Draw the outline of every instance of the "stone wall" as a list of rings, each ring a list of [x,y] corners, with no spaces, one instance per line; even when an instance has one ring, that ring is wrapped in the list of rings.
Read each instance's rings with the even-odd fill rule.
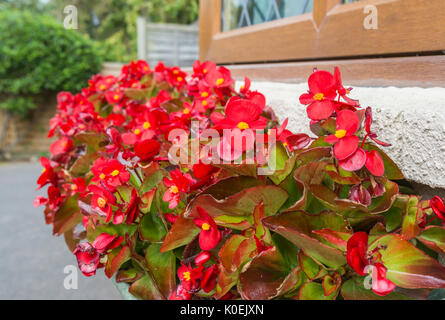
[[[363,107],[369,106],[373,107],[373,131],[378,133],[380,140],[393,144],[384,150],[399,166],[408,180],[412,181],[418,192],[427,196],[436,192],[445,196],[445,88],[403,88],[389,87],[383,88],[357,87],[350,93],[352,98],[359,99]],[[290,84],[271,82],[252,82],[252,90],[258,90],[266,96],[267,104],[272,107],[281,121],[289,117],[288,128],[295,132],[310,133],[308,120],[305,107],[299,103],[299,96],[308,90],[307,84]]]

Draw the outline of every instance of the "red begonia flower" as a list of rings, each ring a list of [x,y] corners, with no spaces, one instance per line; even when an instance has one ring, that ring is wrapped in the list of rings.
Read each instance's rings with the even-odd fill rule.
[[[443,199],[438,196],[434,196],[430,201],[430,206],[435,214],[443,221],[445,221],[445,205]]]
[[[205,76],[205,80],[208,86],[214,88],[223,88],[230,87],[234,84],[234,80],[232,79],[230,71],[227,68],[223,67],[218,67],[217,69],[213,69],[208,71]]]
[[[169,298],[169,300],[190,300],[192,296],[187,290],[186,291],[182,285],[183,284],[179,284],[176,289],[176,290],[172,292]]]
[[[366,160],[365,165],[366,167],[370,172],[372,174],[375,176],[382,176],[384,173],[384,164],[383,160],[381,156],[377,151],[373,150],[371,151],[366,151]]]
[[[339,166],[343,169],[347,171],[355,171],[359,170],[365,165],[367,157],[366,158],[366,153],[363,149],[359,148],[352,155],[347,158],[343,160],[339,160]]]
[[[363,185],[359,184],[360,185],[356,185],[352,186],[349,192],[348,199],[357,203],[362,204],[365,206],[369,206],[371,203],[371,195],[369,192]]]
[[[355,112],[348,110],[344,110],[339,112],[336,120],[336,130],[335,134],[326,137],[326,142],[334,144],[334,153],[335,157],[339,160],[343,160],[349,157],[354,154],[358,147],[359,143],[359,138],[355,134],[359,126],[359,119]]]
[[[67,152],[71,150],[73,146],[73,142],[70,138],[66,137],[62,137],[62,138],[54,142],[50,147],[50,151],[53,156],[56,156]]]
[[[337,87],[337,90],[340,96],[349,104],[353,106],[358,106],[360,101],[351,99],[346,95],[349,94],[352,89],[353,88],[345,88],[342,83],[340,71],[338,67],[335,67],[334,74],[335,79]]]
[[[126,220],[126,224],[129,225],[136,220],[139,214],[139,207],[140,199],[136,190],[137,189],[132,189],[131,198],[126,211],[125,212]]]
[[[197,210],[200,217],[194,219],[194,222],[201,230],[199,237],[199,242],[200,248],[204,251],[208,251],[214,248],[218,244],[221,239],[221,233],[212,217],[203,209],[197,206]]]
[[[36,207],[38,207],[42,205],[46,205],[48,203],[48,199],[40,195],[38,197],[37,195],[33,202],[33,206]]]
[[[198,280],[201,280],[202,276],[203,267],[201,266],[196,267],[198,268],[191,268],[191,266],[181,265],[178,269],[177,273],[178,277],[181,281],[181,283],[183,287],[186,291],[190,291],[195,290],[198,286]]]
[[[108,103],[111,105],[118,103],[122,100],[124,96],[122,92],[112,91],[108,91],[105,95],[105,97]]]
[[[101,254],[107,252],[105,251],[111,250],[117,247],[121,244],[123,240],[123,236],[109,235],[111,234],[106,233],[102,233],[96,238],[92,245],[97,251],[97,252]]]
[[[189,191],[191,185],[194,181],[189,174],[183,174],[178,168],[170,172],[170,179],[165,177],[163,180],[164,184],[168,187],[167,191],[163,194],[163,201],[169,202],[169,209],[175,209],[179,202],[180,193],[184,193]]]
[[[358,232],[351,236],[347,243],[347,262],[359,275],[364,276],[366,275],[365,271],[365,267],[369,264],[366,259],[366,255],[368,247],[368,235],[364,232]]]
[[[194,72],[192,76],[195,77],[202,79],[207,74],[210,72],[214,71],[217,67],[215,63],[210,61],[206,61],[202,63],[198,60],[193,64],[193,72]]]
[[[374,293],[380,296],[384,296],[388,294],[393,291],[396,286],[392,281],[386,278],[386,268],[383,264],[379,263],[375,263],[373,266],[372,271],[372,289]]]
[[[309,92],[300,96],[300,104],[308,105],[307,110],[308,117],[313,120],[321,120],[329,118],[334,111],[334,106],[332,102],[337,96],[336,87],[336,82],[334,76],[330,73],[326,71],[316,71],[308,78]]]
[[[43,167],[43,168],[42,172],[37,181],[38,187],[36,190],[40,189],[48,183],[56,184],[56,176],[52,167],[51,164],[50,160],[44,157],[40,157],[40,162]]]
[[[141,141],[137,141],[134,145],[134,149],[136,156],[137,156],[143,161],[151,161],[159,152],[161,146],[159,142],[155,140],[151,139],[146,139]]]
[[[94,247],[88,242],[83,242],[85,243],[78,244],[73,252],[76,257],[78,263],[78,267],[85,276],[89,277],[95,274],[100,262],[100,255]]]
[[[111,192],[96,185],[89,185],[88,190],[93,193],[91,200],[91,206],[93,209],[106,216],[105,222],[110,222],[113,213],[111,205],[116,205],[116,199]]]
[[[125,166],[120,163],[117,159],[113,159],[109,160],[102,157],[96,160],[93,164],[92,169],[91,169],[94,175],[93,182],[97,182],[104,183],[108,187],[114,190],[117,187],[127,182],[130,178],[130,173],[126,170]]]
[[[202,251],[198,256],[196,256],[195,260],[195,264],[198,265],[202,265],[209,261],[211,258],[212,257],[210,253],[206,251]]]
[[[218,266],[215,264],[205,270],[203,276],[202,275],[201,286],[202,290],[207,293],[211,292],[215,287],[216,283],[216,279],[218,275]]]

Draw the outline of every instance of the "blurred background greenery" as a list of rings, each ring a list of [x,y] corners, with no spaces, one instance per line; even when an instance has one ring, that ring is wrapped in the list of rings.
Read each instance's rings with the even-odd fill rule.
[[[122,62],[126,63],[137,58],[137,38],[136,23],[138,14],[150,21],[167,23],[190,24],[198,20],[199,0],[49,0],[0,0],[0,108],[25,117],[31,114],[31,110],[42,104],[40,99],[59,91],[77,92],[87,85],[88,78],[101,71],[103,61]],[[77,8],[78,30],[64,29],[63,22],[68,13],[64,13],[64,8],[69,5],[73,5]]]
[[[62,23],[65,16],[63,10],[67,5],[74,5],[78,10],[78,31],[93,40],[105,61],[128,62],[137,57],[137,46],[136,19],[138,15],[142,15],[152,22],[187,24],[193,23],[198,20],[199,0],[74,0],[0,0],[0,9],[14,8],[22,10],[28,10],[38,14],[49,14]]]

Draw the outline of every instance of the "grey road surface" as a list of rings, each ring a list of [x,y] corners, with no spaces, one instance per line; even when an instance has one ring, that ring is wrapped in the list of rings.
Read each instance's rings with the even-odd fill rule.
[[[42,170],[39,163],[0,163],[0,299],[78,299],[87,300],[120,299],[121,297],[111,281],[103,274],[103,269],[99,270],[95,276],[87,277],[78,272],[78,289],[65,290],[64,279],[69,275],[73,277],[72,273],[64,273],[65,267],[71,265],[77,267],[76,260],[65,244],[63,237],[56,237],[52,235],[52,227],[45,224],[43,214],[43,207],[37,208],[33,207],[33,200],[38,193],[44,195],[44,191],[35,192],[36,180]]]

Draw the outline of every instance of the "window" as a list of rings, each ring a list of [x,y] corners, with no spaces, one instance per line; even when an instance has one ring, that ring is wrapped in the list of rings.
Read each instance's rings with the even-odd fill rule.
[[[294,71],[312,69],[313,65],[329,65],[334,63],[354,66],[354,74],[359,67],[372,66],[371,75],[378,79],[398,80],[397,85],[403,81],[406,86],[412,84],[411,79],[420,85],[445,85],[445,57],[442,53],[445,49],[445,0],[309,0],[201,0],[200,9],[200,55],[202,60],[212,60],[220,64],[232,65],[243,64],[244,68],[255,69],[257,74],[266,71],[264,63],[273,64],[277,69],[276,76],[287,77],[276,63],[290,63],[295,67]],[[427,79],[419,77],[427,75]]]

